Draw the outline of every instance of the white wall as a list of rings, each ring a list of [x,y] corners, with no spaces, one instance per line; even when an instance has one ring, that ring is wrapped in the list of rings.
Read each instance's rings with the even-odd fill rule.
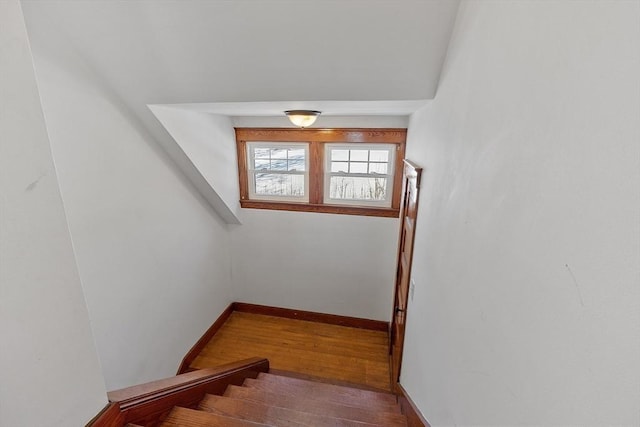
[[[364,318],[388,321],[391,313],[399,228],[399,219],[245,209],[241,213],[241,227],[231,227],[234,295],[238,301]],[[408,119],[404,116],[353,116],[347,117],[321,116],[314,127],[406,127]],[[264,126],[268,127],[289,126],[287,117],[233,117],[234,126]]]
[[[0,1],[0,296],[0,426],[42,426],[83,425],[107,404],[106,392],[100,369],[61,198],[41,108],[28,40],[19,1]]]
[[[229,238],[226,226],[184,177],[134,117],[97,70],[91,69],[71,48],[41,52],[34,46],[36,70],[62,193],[104,376],[109,390],[173,375],[183,356],[231,301]]]
[[[313,213],[243,209],[241,218],[242,226],[230,226],[231,231],[234,296],[237,301],[388,321],[391,312],[397,246],[398,220],[394,218],[383,218]]]
[[[510,1],[464,2],[460,10],[435,102],[412,116],[407,156],[426,167],[418,221],[413,276],[417,284],[414,301],[409,304],[406,350],[401,382],[433,425],[640,425],[640,119],[640,5],[637,1],[551,2]]]
[[[184,110],[178,107],[162,106],[150,106],[152,111],[220,197],[236,223],[240,220],[243,225],[232,228],[233,295],[235,300],[254,303],[376,319],[387,320],[390,315],[398,225],[397,219],[375,218],[272,211],[240,210],[237,174],[236,145],[232,122],[227,116]],[[324,116],[323,121],[333,126],[340,123],[348,127],[373,127],[393,124],[398,127],[406,126],[407,117],[391,117],[364,116],[335,118]],[[277,126],[289,121],[283,117],[234,117],[233,124],[237,126]]]
[[[232,179],[238,175],[235,134],[231,120],[228,116],[191,111],[175,107],[152,105],[149,108],[166,129],[216,194],[218,200],[213,206],[216,211],[227,223],[238,223],[239,207],[239,184],[237,179]]]

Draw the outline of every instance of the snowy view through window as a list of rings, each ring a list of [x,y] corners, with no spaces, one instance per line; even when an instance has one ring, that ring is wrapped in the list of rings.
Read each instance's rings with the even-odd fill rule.
[[[259,195],[274,196],[303,197],[305,194],[305,181],[306,161],[304,148],[257,148],[253,148],[254,168],[255,173],[254,177],[255,193]]]
[[[243,208],[389,217],[397,217],[399,211],[406,129],[369,128],[302,129],[272,128],[236,128],[240,197],[240,204]]]
[[[385,205],[390,203],[390,183],[392,182],[393,146],[381,144],[377,146],[336,143],[325,145],[324,179],[325,203],[344,204],[368,204]],[[249,177],[252,187],[252,194],[260,198],[289,201],[308,201],[308,182],[309,146],[305,143],[265,143],[252,143],[249,147],[250,166]]]
[[[351,200],[384,201],[386,198],[389,163],[389,150],[349,149],[329,149],[330,175],[329,198],[336,200]]]

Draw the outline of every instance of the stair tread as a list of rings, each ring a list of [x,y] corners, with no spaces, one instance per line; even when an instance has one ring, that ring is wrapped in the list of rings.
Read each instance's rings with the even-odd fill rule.
[[[330,390],[337,393],[346,392],[351,394],[355,393],[361,396],[371,397],[394,404],[396,403],[396,398],[393,394],[381,391],[380,392],[333,384],[309,380],[287,376],[277,375],[266,373],[260,373],[256,379],[263,380],[272,381],[294,385],[303,386],[301,387],[308,386],[317,389]]]
[[[164,421],[160,425],[160,427],[214,427],[218,426],[223,427],[276,427],[272,424],[268,424],[252,422],[247,420],[229,417],[207,412],[179,407],[174,407]]]
[[[327,401],[340,404],[390,412],[400,413],[400,409],[395,400],[395,396],[363,390],[312,382],[305,381],[307,384],[275,380],[265,377],[260,377],[257,379],[245,379],[243,386],[286,395],[305,396],[306,398]]]
[[[231,385],[227,387],[224,396],[233,398],[259,402],[273,406],[338,418],[348,419],[375,424],[380,424],[392,427],[396,426],[401,427],[407,425],[406,418],[402,415],[396,412],[371,411],[371,409],[319,400],[311,399],[305,397],[293,396],[245,387]]]
[[[342,427],[382,427],[382,424],[373,424],[352,420],[321,415],[268,405],[260,402],[244,400],[221,396],[213,395],[206,395],[200,403],[198,408],[203,411],[209,411],[221,415],[232,417],[236,417],[251,421],[277,425],[279,427],[289,427],[312,426],[319,427],[323,426]]]

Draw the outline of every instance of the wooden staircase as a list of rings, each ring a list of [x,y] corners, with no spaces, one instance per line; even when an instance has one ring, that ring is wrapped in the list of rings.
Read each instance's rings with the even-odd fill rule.
[[[176,427],[225,426],[231,427],[282,426],[287,427],[310,426],[317,427],[324,426],[369,427],[373,426],[396,427],[407,426],[407,419],[402,413],[394,394],[378,392],[266,373],[261,373],[255,378],[246,378],[241,386],[229,385],[222,396],[210,394],[205,394],[198,404],[196,409],[175,406],[159,426]]]

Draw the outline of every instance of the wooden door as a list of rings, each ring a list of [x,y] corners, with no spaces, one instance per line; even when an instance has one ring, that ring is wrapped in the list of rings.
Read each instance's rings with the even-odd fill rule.
[[[408,160],[404,160],[404,192],[401,216],[401,221],[398,253],[394,303],[390,339],[392,387],[395,388],[399,380],[404,340],[410,277],[412,261],[418,204],[418,198],[422,169]]]

